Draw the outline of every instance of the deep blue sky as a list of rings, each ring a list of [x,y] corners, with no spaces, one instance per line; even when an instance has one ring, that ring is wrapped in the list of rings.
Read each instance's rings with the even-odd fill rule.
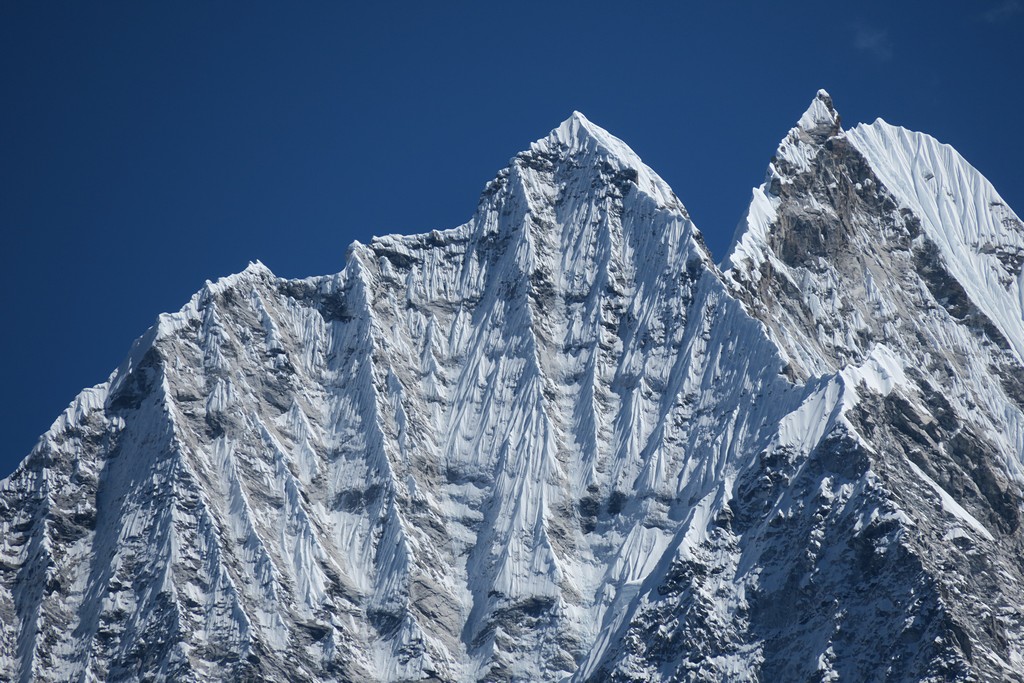
[[[627,142],[674,187],[719,258],[777,143],[822,86],[830,91],[846,125],[881,117],[950,142],[988,176],[1011,205],[1024,213],[1024,101],[1024,0],[914,3],[889,1],[874,3],[663,2],[369,3],[3,3],[0,7],[0,357],[2,364],[0,476],[7,475],[80,388],[103,381],[159,312],[178,309],[205,281],[240,270],[257,257],[280,275],[295,277],[339,271],[349,242],[385,232],[416,232],[455,226],[470,217],[484,183],[515,154],[577,109]]]

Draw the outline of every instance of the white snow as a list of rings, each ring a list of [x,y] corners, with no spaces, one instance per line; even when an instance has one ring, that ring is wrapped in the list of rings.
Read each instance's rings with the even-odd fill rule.
[[[1024,226],[987,180],[952,148],[925,134],[913,132],[878,119],[873,124],[856,126],[848,132],[849,139],[863,153],[887,188],[920,219],[925,233],[938,247],[949,271],[964,288],[972,300],[999,329],[1020,359],[1024,359],[1024,294],[1018,272],[1008,272],[999,259],[999,252],[1024,255]]]
[[[918,412],[922,429],[936,427],[920,376],[935,384],[962,426],[975,426],[1011,464],[1024,444],[1024,418],[1001,389],[974,334],[934,306],[908,309],[906,298],[928,302],[926,288],[905,292],[877,234],[851,237],[849,269],[823,255],[791,264],[771,247],[791,206],[825,227],[839,213],[825,194],[783,198],[798,174],[813,173],[827,136],[842,136],[830,96],[822,90],[787,137],[747,213],[722,273],[712,262],[688,214],[671,189],[621,141],[577,113],[514,159],[487,187],[471,220],[454,229],[352,244],[340,274],[285,282],[260,263],[205,286],[177,313],[161,316],[105,384],[82,393],[53,425],[18,471],[0,484],[0,667],[22,680],[132,679],[138,661],[165,679],[440,680],[583,680],[615,671],[653,681],[696,666],[707,679],[756,680],[765,664],[827,680],[877,661],[876,650],[832,647],[839,629],[860,629],[851,643],[898,623],[923,602],[921,575],[940,582],[922,549],[903,544],[939,524],[947,542],[972,533],[992,541],[996,534],[912,462],[898,462],[919,477],[935,508],[900,508],[879,464],[896,447],[868,434],[857,415],[889,397]],[[967,163],[929,138],[877,123],[848,133],[885,186],[916,216],[976,305],[992,319],[1020,356],[1024,339],[1020,279],[1009,281],[1002,258],[1019,246],[1012,213]],[[843,554],[852,536],[891,524],[874,553],[921,553],[912,578],[883,563],[878,597],[845,594],[843,607],[818,600],[803,632],[787,596],[808,586],[841,594],[850,584]],[[859,194],[879,189],[871,178],[850,185]],[[687,660],[696,641],[709,651]],[[960,363],[950,378],[941,362]]]

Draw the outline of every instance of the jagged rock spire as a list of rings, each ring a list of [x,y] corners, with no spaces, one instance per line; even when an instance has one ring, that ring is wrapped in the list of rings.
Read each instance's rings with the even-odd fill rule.
[[[841,130],[841,119],[833,104],[832,98],[826,90],[820,89],[808,108],[798,121],[797,128],[812,137],[819,141],[837,133]]]

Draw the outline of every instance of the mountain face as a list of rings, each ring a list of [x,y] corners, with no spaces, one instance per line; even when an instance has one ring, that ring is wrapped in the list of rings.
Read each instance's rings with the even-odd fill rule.
[[[178,313],[161,316],[106,382],[79,395],[0,490],[0,680],[579,681],[822,681],[839,680],[1024,681],[1024,226],[983,177],[948,146],[880,120],[845,131],[823,90],[783,141],[722,265],[715,265],[678,197],[624,144],[577,113],[513,160],[485,189],[472,220],[456,229],[353,244],[340,274],[297,280],[279,279],[260,264],[206,286]]]

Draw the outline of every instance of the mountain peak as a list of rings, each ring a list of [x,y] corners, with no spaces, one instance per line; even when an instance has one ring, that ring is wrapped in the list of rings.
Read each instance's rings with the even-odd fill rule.
[[[754,189],[750,207],[745,217],[738,225],[732,243],[722,264],[723,269],[732,271],[735,278],[741,271],[755,273],[768,256],[769,232],[774,229],[778,217],[776,213],[778,198],[792,182],[792,177],[797,174],[810,172],[824,142],[841,131],[840,118],[829,93],[820,88],[809,106],[781,142],[768,168],[764,184]]]
[[[588,142],[593,142],[604,147],[616,147],[615,143],[625,146],[623,142],[616,138],[606,130],[590,121],[581,111],[574,110],[571,115],[549,134],[548,138],[558,142],[571,149],[579,149],[586,146]]]
[[[564,149],[573,154],[595,152],[605,157],[615,157],[624,167],[647,168],[637,154],[623,141],[590,120],[581,112],[574,110],[570,116],[566,119],[545,138],[534,145],[543,144],[549,147]]]
[[[820,88],[809,106],[783,139],[769,168],[768,181],[780,174],[787,175],[786,168],[795,171],[807,170],[810,160],[816,156],[820,148],[829,138],[842,132],[841,119],[833,104],[832,99],[827,91]]]
[[[640,191],[650,196],[661,205],[686,214],[685,208],[665,181],[641,160],[639,156],[622,140],[590,120],[580,111],[574,110],[570,116],[544,138],[533,143],[529,151],[568,157],[592,157],[594,161],[603,161],[620,170],[629,170],[635,177],[635,182]]]
[[[810,105],[798,121],[797,129],[805,132],[816,138],[820,137],[824,139],[839,132],[841,119],[833,104],[832,98],[826,90],[820,88]]]

